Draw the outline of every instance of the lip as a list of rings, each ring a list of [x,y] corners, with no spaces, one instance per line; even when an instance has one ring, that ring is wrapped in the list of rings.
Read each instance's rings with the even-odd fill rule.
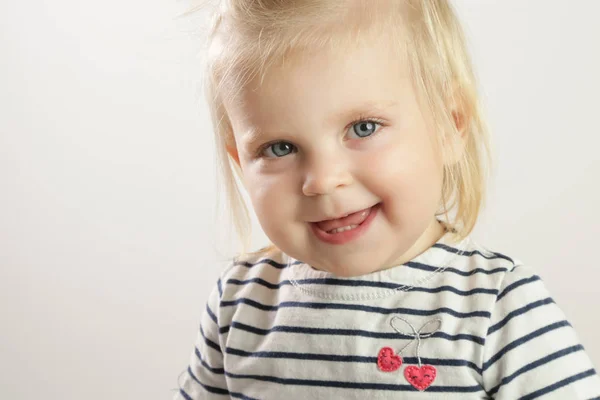
[[[311,229],[317,238],[324,242],[331,244],[338,245],[344,244],[356,239],[363,235],[367,230],[371,224],[372,221],[375,217],[381,205],[381,202],[371,207],[370,213],[365,220],[357,227],[351,230],[331,234],[319,228],[316,223],[313,222],[309,223]]]
[[[336,217],[331,217],[327,218],[317,221],[311,221],[314,222],[320,222],[338,219],[343,218],[351,214],[354,214],[365,210],[367,209],[361,209],[355,211],[349,212],[345,214],[340,215]],[[372,206],[368,208],[372,208],[374,206]]]

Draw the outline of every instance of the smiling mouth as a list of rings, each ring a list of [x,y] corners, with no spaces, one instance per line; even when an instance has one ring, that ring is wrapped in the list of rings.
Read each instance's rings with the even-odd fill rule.
[[[348,215],[339,219],[314,222],[310,222],[311,230],[316,237],[323,242],[333,245],[343,245],[355,241],[367,232],[380,207],[381,203],[378,203],[368,208]]]
[[[351,215],[363,212],[365,212],[379,205],[381,203],[378,203],[373,205],[366,208],[362,209],[352,212],[343,214],[337,217],[334,217],[312,222],[313,223],[321,223],[329,221],[333,221],[345,218]]]
[[[379,203],[372,206],[352,213],[346,214],[342,217],[314,222],[315,225],[321,230],[329,234],[335,234],[355,229],[363,223],[369,216],[375,207],[379,205]]]

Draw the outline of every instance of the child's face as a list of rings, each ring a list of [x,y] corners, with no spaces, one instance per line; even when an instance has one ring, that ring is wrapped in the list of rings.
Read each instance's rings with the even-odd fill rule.
[[[236,140],[237,151],[245,185],[262,228],[273,243],[287,254],[322,270],[326,270],[340,276],[357,276],[400,264],[423,252],[444,233],[434,216],[440,201],[443,170],[442,162],[436,154],[430,116],[422,112],[410,79],[407,62],[398,55],[390,54],[391,44],[383,40],[374,40],[371,45],[336,54],[318,53],[286,61],[285,69],[275,69],[268,73],[262,85],[256,80],[241,93],[237,103],[226,104]],[[327,243],[317,238],[310,223],[370,207],[377,204],[381,205],[367,229],[357,238],[342,244]],[[356,120],[372,120],[381,125],[352,124]],[[269,143],[274,144],[262,150],[262,157],[256,154],[261,146]],[[259,134],[257,141],[250,141],[253,132]],[[231,154],[236,158],[236,149]]]

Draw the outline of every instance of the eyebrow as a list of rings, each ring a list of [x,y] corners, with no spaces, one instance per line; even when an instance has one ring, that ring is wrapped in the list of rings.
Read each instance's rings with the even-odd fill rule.
[[[265,140],[264,136],[267,136],[263,132],[256,127],[247,130],[243,136],[244,148],[249,149],[253,149],[259,145],[259,144]]]
[[[382,112],[389,108],[397,105],[399,103],[395,100],[392,100],[384,102],[372,102],[374,101],[367,102],[354,106],[349,109],[343,110],[334,114],[328,121],[330,123],[334,123],[340,120],[347,120],[358,117],[360,115],[364,115],[365,117],[369,117],[369,114]]]
[[[327,122],[331,124],[334,124],[339,121],[343,121],[352,119],[362,115],[367,118],[374,113],[379,113],[398,104],[397,100],[391,100],[383,103],[377,102],[367,102],[336,113],[329,118]],[[278,134],[274,132],[270,133],[266,133],[255,126],[246,131],[243,136],[244,146],[245,148],[254,149],[260,143],[266,140],[265,136],[271,137],[284,136],[283,134]]]

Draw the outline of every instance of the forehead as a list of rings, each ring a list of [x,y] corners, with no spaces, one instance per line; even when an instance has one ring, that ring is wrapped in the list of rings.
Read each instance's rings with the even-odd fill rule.
[[[408,96],[414,96],[407,59],[401,50],[401,46],[381,38],[351,48],[346,48],[333,51],[305,51],[287,58],[280,63],[268,69],[262,77],[258,76],[247,84],[238,94],[234,101],[225,104],[235,129],[257,127],[262,129],[273,128],[282,123],[292,124],[300,118],[313,120],[325,124],[348,112],[367,112],[399,103]]]

